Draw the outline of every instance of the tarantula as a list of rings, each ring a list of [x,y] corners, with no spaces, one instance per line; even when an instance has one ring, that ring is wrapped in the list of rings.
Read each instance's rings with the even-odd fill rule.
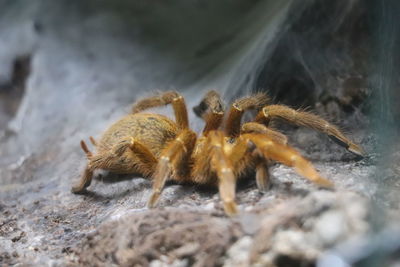
[[[153,179],[153,190],[148,203],[148,207],[154,207],[168,179],[181,183],[190,183],[212,185],[217,185],[226,215],[237,214],[235,199],[236,180],[255,170],[256,185],[261,190],[267,190],[269,180],[268,161],[273,160],[294,167],[299,174],[322,187],[331,187],[332,183],[320,175],[309,162],[294,149],[288,145],[286,136],[268,126],[273,119],[280,119],[296,125],[306,126],[326,134],[339,144],[359,156],[363,155],[362,149],[346,137],[333,125],[318,116],[308,112],[295,110],[283,105],[268,105],[269,99],[266,94],[260,93],[237,100],[230,107],[225,120],[223,104],[217,92],[209,91],[198,106],[194,108],[194,112],[205,121],[205,127],[199,136],[189,128],[188,115],[184,98],[176,92],[170,91],[140,100],[132,107],[132,114],[127,115],[111,126],[103,135],[98,143],[90,136],[91,141],[97,150],[95,154],[91,153],[83,139],[80,144],[88,159],[88,163],[79,183],[71,189],[73,193],[83,193],[90,184],[95,169],[103,169],[118,173],[134,173]],[[175,122],[163,115],[139,112],[147,109],[172,104],[175,116]],[[244,113],[249,109],[258,110],[258,114],[253,121],[242,124],[241,120]]]

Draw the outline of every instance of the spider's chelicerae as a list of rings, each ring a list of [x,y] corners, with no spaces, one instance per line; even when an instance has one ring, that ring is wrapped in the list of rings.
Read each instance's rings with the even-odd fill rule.
[[[96,153],[92,154],[85,143],[81,140],[81,146],[87,156],[88,163],[79,183],[71,189],[73,193],[82,193],[89,186],[95,169],[103,169],[118,173],[133,173],[153,179],[153,191],[148,203],[148,207],[154,207],[168,179],[181,183],[209,184],[218,186],[225,212],[230,215],[237,213],[235,198],[236,181],[255,171],[256,183],[260,190],[267,190],[269,177],[268,162],[272,160],[291,166],[302,176],[323,187],[333,186],[330,181],[320,176],[311,163],[303,157],[294,149],[288,145],[286,136],[276,130],[269,128],[271,120],[279,119],[296,125],[305,126],[327,134],[333,140],[353,153],[362,156],[363,152],[361,148],[346,137],[333,125],[316,115],[307,112],[295,110],[283,105],[270,105],[267,95],[260,93],[237,100],[230,107],[226,115],[219,95],[214,91],[208,92],[198,106],[194,108],[195,113],[205,121],[205,127],[199,136],[189,128],[188,116],[184,98],[176,92],[170,91],[141,100],[134,104],[131,114],[125,116],[110,127],[103,135],[98,143],[90,136],[91,141],[96,148]],[[175,121],[160,114],[140,113],[145,109],[172,104],[175,116]],[[253,121],[242,124],[241,120],[244,113],[251,109],[259,111]]]

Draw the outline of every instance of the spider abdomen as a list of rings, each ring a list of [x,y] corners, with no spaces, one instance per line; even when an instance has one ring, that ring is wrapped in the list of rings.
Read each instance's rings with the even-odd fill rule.
[[[107,131],[103,135],[100,140],[98,148],[100,150],[109,150],[116,145],[125,139],[132,137],[139,142],[148,147],[151,152],[158,156],[161,151],[165,146],[165,144],[169,142],[175,138],[178,132],[176,125],[173,121],[162,115],[152,114],[145,114],[140,113],[136,114],[130,114],[124,117],[109,127]]]

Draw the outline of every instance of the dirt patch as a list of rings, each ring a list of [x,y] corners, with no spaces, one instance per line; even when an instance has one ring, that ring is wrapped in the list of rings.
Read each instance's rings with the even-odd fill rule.
[[[221,259],[228,247],[237,239],[241,232],[239,226],[230,220],[213,216],[208,213],[198,213],[175,209],[173,210],[166,210],[146,211],[125,216],[121,219],[106,223],[87,236],[78,250],[79,263],[86,265],[104,265],[115,264],[123,266],[146,266],[154,260],[161,260],[166,263],[171,264],[177,260],[186,262],[186,265],[195,266],[213,266],[222,264]]]
[[[259,208],[250,213],[243,212],[238,217],[230,218],[219,213],[197,212],[190,210],[170,208],[159,210],[133,211],[118,215],[101,225],[95,230],[87,234],[76,248],[71,249],[75,259],[73,262],[85,265],[96,266],[115,265],[128,266],[247,266],[259,263],[263,266],[285,266],[289,261],[307,266],[315,263],[316,259],[337,243],[366,234],[370,229],[367,221],[369,205],[367,200],[354,192],[334,192],[321,190],[310,193],[305,197],[288,198],[283,195],[273,199],[263,209]]]

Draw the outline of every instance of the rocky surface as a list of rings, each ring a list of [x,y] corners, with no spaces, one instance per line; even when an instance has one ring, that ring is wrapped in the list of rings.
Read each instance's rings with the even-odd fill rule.
[[[298,264],[311,265],[329,249],[346,241],[356,240],[372,232],[371,216],[377,214],[370,202],[379,188],[371,185],[369,177],[376,167],[367,160],[359,161],[353,159],[341,160],[349,156],[342,150],[342,159],[314,159],[315,166],[327,177],[335,182],[336,189],[332,191],[319,189],[295,174],[293,170],[280,164],[272,167],[272,187],[267,193],[261,193],[257,190],[253,179],[240,185],[237,192],[240,214],[233,218],[225,217],[217,190],[186,185],[169,185],[164,191],[158,208],[149,211],[145,207],[151,188],[149,180],[129,176],[119,183],[107,183],[95,181],[87,195],[79,196],[70,193],[71,179],[59,184],[47,185],[43,182],[26,186],[3,187],[1,208],[2,216],[0,237],[4,252],[1,257],[4,263],[74,265],[78,264],[102,266],[112,264],[131,266],[135,263],[141,266],[188,266],[194,264],[201,266],[225,265],[230,266],[247,266],[251,263],[256,266]],[[320,146],[325,140],[316,138],[314,147],[309,149],[309,158],[320,150],[327,152],[336,145],[328,143],[327,148]],[[397,220],[398,203],[391,195],[393,213],[391,221]]]
[[[370,28],[366,19],[370,6],[361,1],[337,1],[328,5],[322,0],[300,5],[294,1],[206,1],[200,2],[172,1],[168,4],[121,1],[117,4],[112,1],[15,1],[0,1],[0,265],[39,266],[113,265],[162,266],[305,266],[362,263],[371,258],[395,266],[400,245],[396,241],[399,216],[399,143],[395,137],[373,130],[383,113],[369,113],[375,96],[389,95],[371,90],[369,75],[380,81],[379,71],[371,75],[366,57],[370,51]],[[361,160],[330,141],[327,137],[309,130],[276,124],[289,137],[290,143],[312,161],[320,172],[335,183],[335,190],[321,190],[297,175],[292,169],[278,164],[271,166],[271,189],[264,193],[258,192],[253,176],[238,186],[237,197],[240,213],[234,218],[225,217],[216,188],[169,184],[164,191],[157,209],[145,209],[151,189],[151,181],[138,177],[99,173],[86,195],[75,195],[69,192],[86,162],[78,142],[91,136],[98,137],[107,126],[127,112],[135,100],[154,91],[177,88],[185,96],[189,107],[196,105],[206,90],[217,88],[228,102],[233,98],[260,89],[268,89],[274,100],[298,107],[310,106],[317,113],[335,120],[353,139],[364,147],[368,156]],[[191,114],[191,126],[198,131],[203,125]],[[388,105],[372,105],[395,114]],[[154,111],[170,115],[169,108]],[[390,85],[396,88],[398,81]]]

